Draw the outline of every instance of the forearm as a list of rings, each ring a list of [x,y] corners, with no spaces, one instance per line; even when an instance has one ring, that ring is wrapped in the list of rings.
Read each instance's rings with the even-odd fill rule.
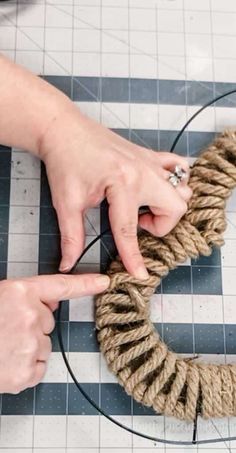
[[[15,64],[0,54],[0,143],[8,146],[21,148],[32,152],[37,155],[42,137],[53,122],[70,107],[71,101],[62,93],[43,80],[21,67]]]

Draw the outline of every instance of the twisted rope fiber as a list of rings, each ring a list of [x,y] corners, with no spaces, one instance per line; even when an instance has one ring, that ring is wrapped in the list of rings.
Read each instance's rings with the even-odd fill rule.
[[[196,259],[199,255],[210,256],[213,247],[220,247],[223,243],[223,233],[226,227],[225,204],[236,184],[236,132],[225,130],[201,155],[195,162],[191,170],[189,185],[194,192],[186,214],[172,232],[163,238],[157,238],[145,231],[139,233],[139,246],[150,277],[144,281],[137,280],[127,273],[119,257],[112,261],[108,273],[111,279],[108,290],[96,297],[96,323],[100,348],[110,369],[117,377],[119,382],[136,401],[153,408],[156,412],[174,416],[180,419],[194,420],[198,412],[204,419],[236,415],[236,364],[218,365],[201,363],[192,358],[181,358],[167,347],[160,337],[150,319],[150,298],[163,277],[180,263],[185,262],[188,257]]]

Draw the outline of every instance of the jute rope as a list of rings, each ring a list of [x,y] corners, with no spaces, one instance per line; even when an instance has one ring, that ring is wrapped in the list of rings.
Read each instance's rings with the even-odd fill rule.
[[[128,394],[140,403],[153,408],[156,412],[174,416],[180,419],[193,420],[198,412],[204,418],[220,417],[236,415],[236,364],[218,365],[201,363],[189,358],[181,358],[169,349],[161,339],[150,319],[149,302],[151,296],[163,277],[172,269],[189,257],[196,258],[200,255],[210,256],[213,246],[220,247],[223,243],[222,235],[226,227],[225,204],[236,184],[236,132],[226,131],[207,148],[196,161],[191,170],[190,185],[193,190],[193,196],[189,204],[188,212],[171,233],[161,239],[143,231],[139,235],[139,245],[149,276],[145,283],[132,277],[127,273],[118,257],[111,263],[108,273],[111,279],[110,287],[106,292],[96,297],[96,323],[101,350],[105,357],[108,365]]]

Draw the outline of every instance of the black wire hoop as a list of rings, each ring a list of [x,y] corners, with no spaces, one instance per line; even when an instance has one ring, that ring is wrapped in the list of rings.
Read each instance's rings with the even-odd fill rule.
[[[168,439],[164,439],[148,435],[137,431],[129,427],[114,419],[101,408],[86,392],[78,381],[72,369],[66,356],[62,337],[61,324],[61,311],[63,302],[61,300],[57,313],[57,321],[56,326],[59,345],[62,356],[67,369],[73,381],[77,388],[86,400],[92,405],[95,410],[107,419],[119,427],[130,433],[151,441],[173,445],[197,445],[231,441],[236,440],[236,436],[222,437],[203,440],[197,440],[197,416],[193,424],[193,433],[191,441],[180,441]],[[205,109],[221,99],[230,95],[236,93],[236,89],[234,89],[216,97],[202,106],[202,107],[197,110],[184,125],[175,138],[171,147],[170,152],[173,152],[182,135],[190,123]],[[75,272],[76,267],[88,250],[108,232],[112,233],[111,229],[108,228],[93,239],[84,250],[80,257],[69,273],[71,274]]]

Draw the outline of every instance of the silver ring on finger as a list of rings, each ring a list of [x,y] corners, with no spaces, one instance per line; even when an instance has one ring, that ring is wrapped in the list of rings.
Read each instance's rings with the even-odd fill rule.
[[[172,185],[173,187],[177,187],[180,182],[187,178],[187,173],[183,168],[178,165],[176,165],[173,172],[170,172],[168,180]]]

